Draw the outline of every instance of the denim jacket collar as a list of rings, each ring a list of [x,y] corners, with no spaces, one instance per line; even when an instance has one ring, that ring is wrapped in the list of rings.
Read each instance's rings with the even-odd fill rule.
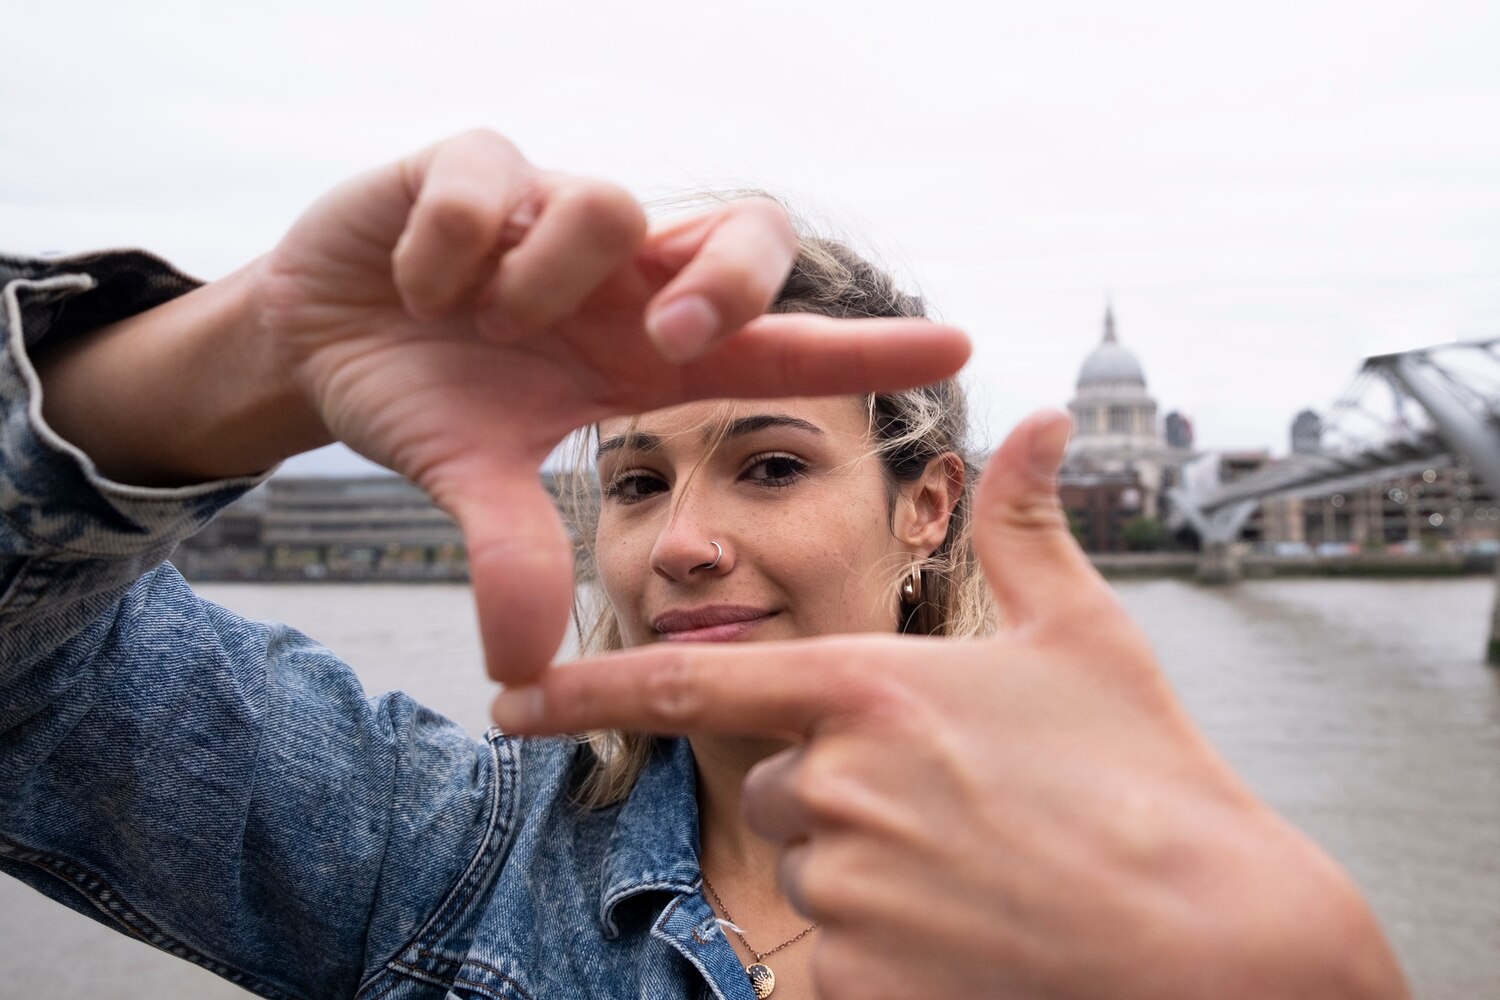
[[[646,892],[665,892],[680,895],[695,893],[701,880],[695,762],[687,739],[658,740],[638,781],[621,808],[604,857],[599,915],[606,939],[619,937],[615,911],[623,902]]]

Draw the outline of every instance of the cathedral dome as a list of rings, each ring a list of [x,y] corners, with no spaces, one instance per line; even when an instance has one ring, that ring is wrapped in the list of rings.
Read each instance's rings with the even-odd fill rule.
[[[1080,371],[1077,384],[1081,388],[1088,385],[1124,382],[1145,385],[1145,379],[1140,363],[1132,353],[1117,343],[1106,342],[1097,346],[1086,359]]]
[[[1088,355],[1081,367],[1077,382],[1078,388],[1123,383],[1145,386],[1145,377],[1140,363],[1133,353],[1118,343],[1115,333],[1112,309],[1106,312],[1104,340]]]

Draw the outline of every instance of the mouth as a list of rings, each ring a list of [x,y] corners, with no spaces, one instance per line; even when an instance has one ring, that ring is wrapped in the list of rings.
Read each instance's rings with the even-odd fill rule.
[[[665,642],[722,642],[740,639],[763,622],[774,616],[775,612],[748,606],[719,605],[664,613],[652,618],[650,625]]]

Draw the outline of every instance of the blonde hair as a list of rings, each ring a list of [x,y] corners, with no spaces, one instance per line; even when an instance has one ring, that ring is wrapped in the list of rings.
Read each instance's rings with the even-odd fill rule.
[[[956,378],[950,378],[923,387],[866,396],[873,450],[886,472],[889,502],[894,505],[898,488],[919,478],[933,459],[951,452],[963,463],[963,482],[943,540],[921,566],[922,597],[914,607],[903,604],[896,631],[908,634],[967,638],[988,633],[994,626],[994,605],[971,546],[971,493],[978,472],[967,446],[967,400]],[[801,235],[793,269],[770,311],[814,313],[836,317],[926,317],[923,300],[898,290],[893,279],[837,240]],[[577,794],[585,807],[602,807],[625,799],[638,780],[657,738],[647,734],[604,730],[584,736],[591,756]],[[579,548],[580,577],[591,572],[599,500],[598,483],[585,457],[595,433],[582,434],[568,489],[559,491]],[[575,620],[581,653],[591,656],[624,648],[618,620],[607,600],[599,594],[588,607],[581,596],[575,602]]]

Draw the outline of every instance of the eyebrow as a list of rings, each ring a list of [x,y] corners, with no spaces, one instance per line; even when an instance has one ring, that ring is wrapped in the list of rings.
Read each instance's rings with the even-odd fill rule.
[[[771,428],[792,428],[821,436],[825,433],[820,427],[804,419],[781,414],[757,414],[738,418],[730,422],[725,432],[725,438],[742,436]],[[655,434],[637,433],[613,436],[601,441],[596,452],[596,460],[608,452],[628,448],[640,451],[651,451],[661,447],[663,440]],[[705,439],[709,432],[705,427]]]

